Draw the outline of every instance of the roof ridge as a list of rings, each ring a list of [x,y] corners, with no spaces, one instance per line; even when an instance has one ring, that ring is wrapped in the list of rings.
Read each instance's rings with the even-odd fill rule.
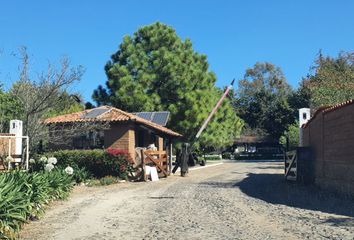
[[[85,110],[84,110],[77,112],[65,114],[52,117],[47,118],[43,121],[46,122],[47,122],[53,119],[55,119],[59,117],[59,116],[61,117],[73,115],[75,114],[76,115],[81,114],[81,116],[86,113],[91,112],[89,111],[93,109],[87,109]]]
[[[111,107],[111,110],[114,110],[129,117],[129,118],[133,119],[137,116],[136,115],[129,113],[120,109],[115,107]]]

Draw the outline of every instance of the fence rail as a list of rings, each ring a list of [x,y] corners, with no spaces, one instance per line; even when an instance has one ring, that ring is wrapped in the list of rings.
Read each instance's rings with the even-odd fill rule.
[[[297,181],[297,173],[298,175],[297,166],[297,152],[295,149],[294,151],[286,152],[285,156],[284,154],[285,172],[285,176],[286,180],[293,181]]]
[[[146,169],[145,171],[147,165],[150,166],[156,167],[156,168],[158,172],[159,176],[166,177],[169,175],[168,164],[168,156],[166,151],[141,150],[142,163],[143,175],[143,180],[145,181],[147,180]]]

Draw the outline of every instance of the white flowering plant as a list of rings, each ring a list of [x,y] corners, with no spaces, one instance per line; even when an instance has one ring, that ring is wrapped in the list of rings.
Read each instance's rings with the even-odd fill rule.
[[[44,166],[44,170],[48,172],[50,172],[54,169],[54,165],[50,163],[48,163]]]
[[[49,157],[45,156],[42,156],[36,159],[32,158],[29,161],[30,165],[30,169],[32,172],[36,172],[43,171],[43,170],[48,172],[52,171],[58,162],[57,158],[53,156]]]
[[[53,157],[49,157],[47,161],[49,164],[55,165],[57,162],[57,158]]]
[[[47,163],[48,160],[47,157],[43,156],[39,159],[39,162],[43,163]]]
[[[64,170],[68,175],[72,175],[74,172],[73,168],[69,166],[64,169]]]

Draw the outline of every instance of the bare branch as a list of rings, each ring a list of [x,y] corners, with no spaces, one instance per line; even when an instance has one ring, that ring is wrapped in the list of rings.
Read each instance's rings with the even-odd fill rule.
[[[54,67],[50,62],[48,65],[47,70],[39,75],[35,81],[31,80],[29,70],[29,58],[26,47],[23,47],[19,50],[22,62],[19,81],[15,83],[11,92],[18,99],[22,106],[24,118],[23,120],[24,124],[24,133],[30,136],[32,144],[36,144],[46,133],[47,135],[46,127],[41,124],[46,115],[51,109],[55,108],[60,101],[61,94],[74,84],[80,81],[84,72],[83,66],[79,66],[74,68],[70,66],[70,60],[66,57],[61,60],[59,68]]]

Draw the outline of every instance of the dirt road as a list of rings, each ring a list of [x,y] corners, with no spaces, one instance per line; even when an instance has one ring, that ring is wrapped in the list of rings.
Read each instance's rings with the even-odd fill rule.
[[[283,175],[282,163],[272,162],[240,162],[229,163],[193,171],[185,178],[173,176],[158,182],[140,183],[127,183],[97,188],[89,188],[83,187],[76,189],[69,201],[56,203],[49,209],[42,220],[28,224],[22,232],[22,239],[168,239],[327,239],[354,239],[354,201],[342,200],[313,188],[304,187],[284,182]]]

